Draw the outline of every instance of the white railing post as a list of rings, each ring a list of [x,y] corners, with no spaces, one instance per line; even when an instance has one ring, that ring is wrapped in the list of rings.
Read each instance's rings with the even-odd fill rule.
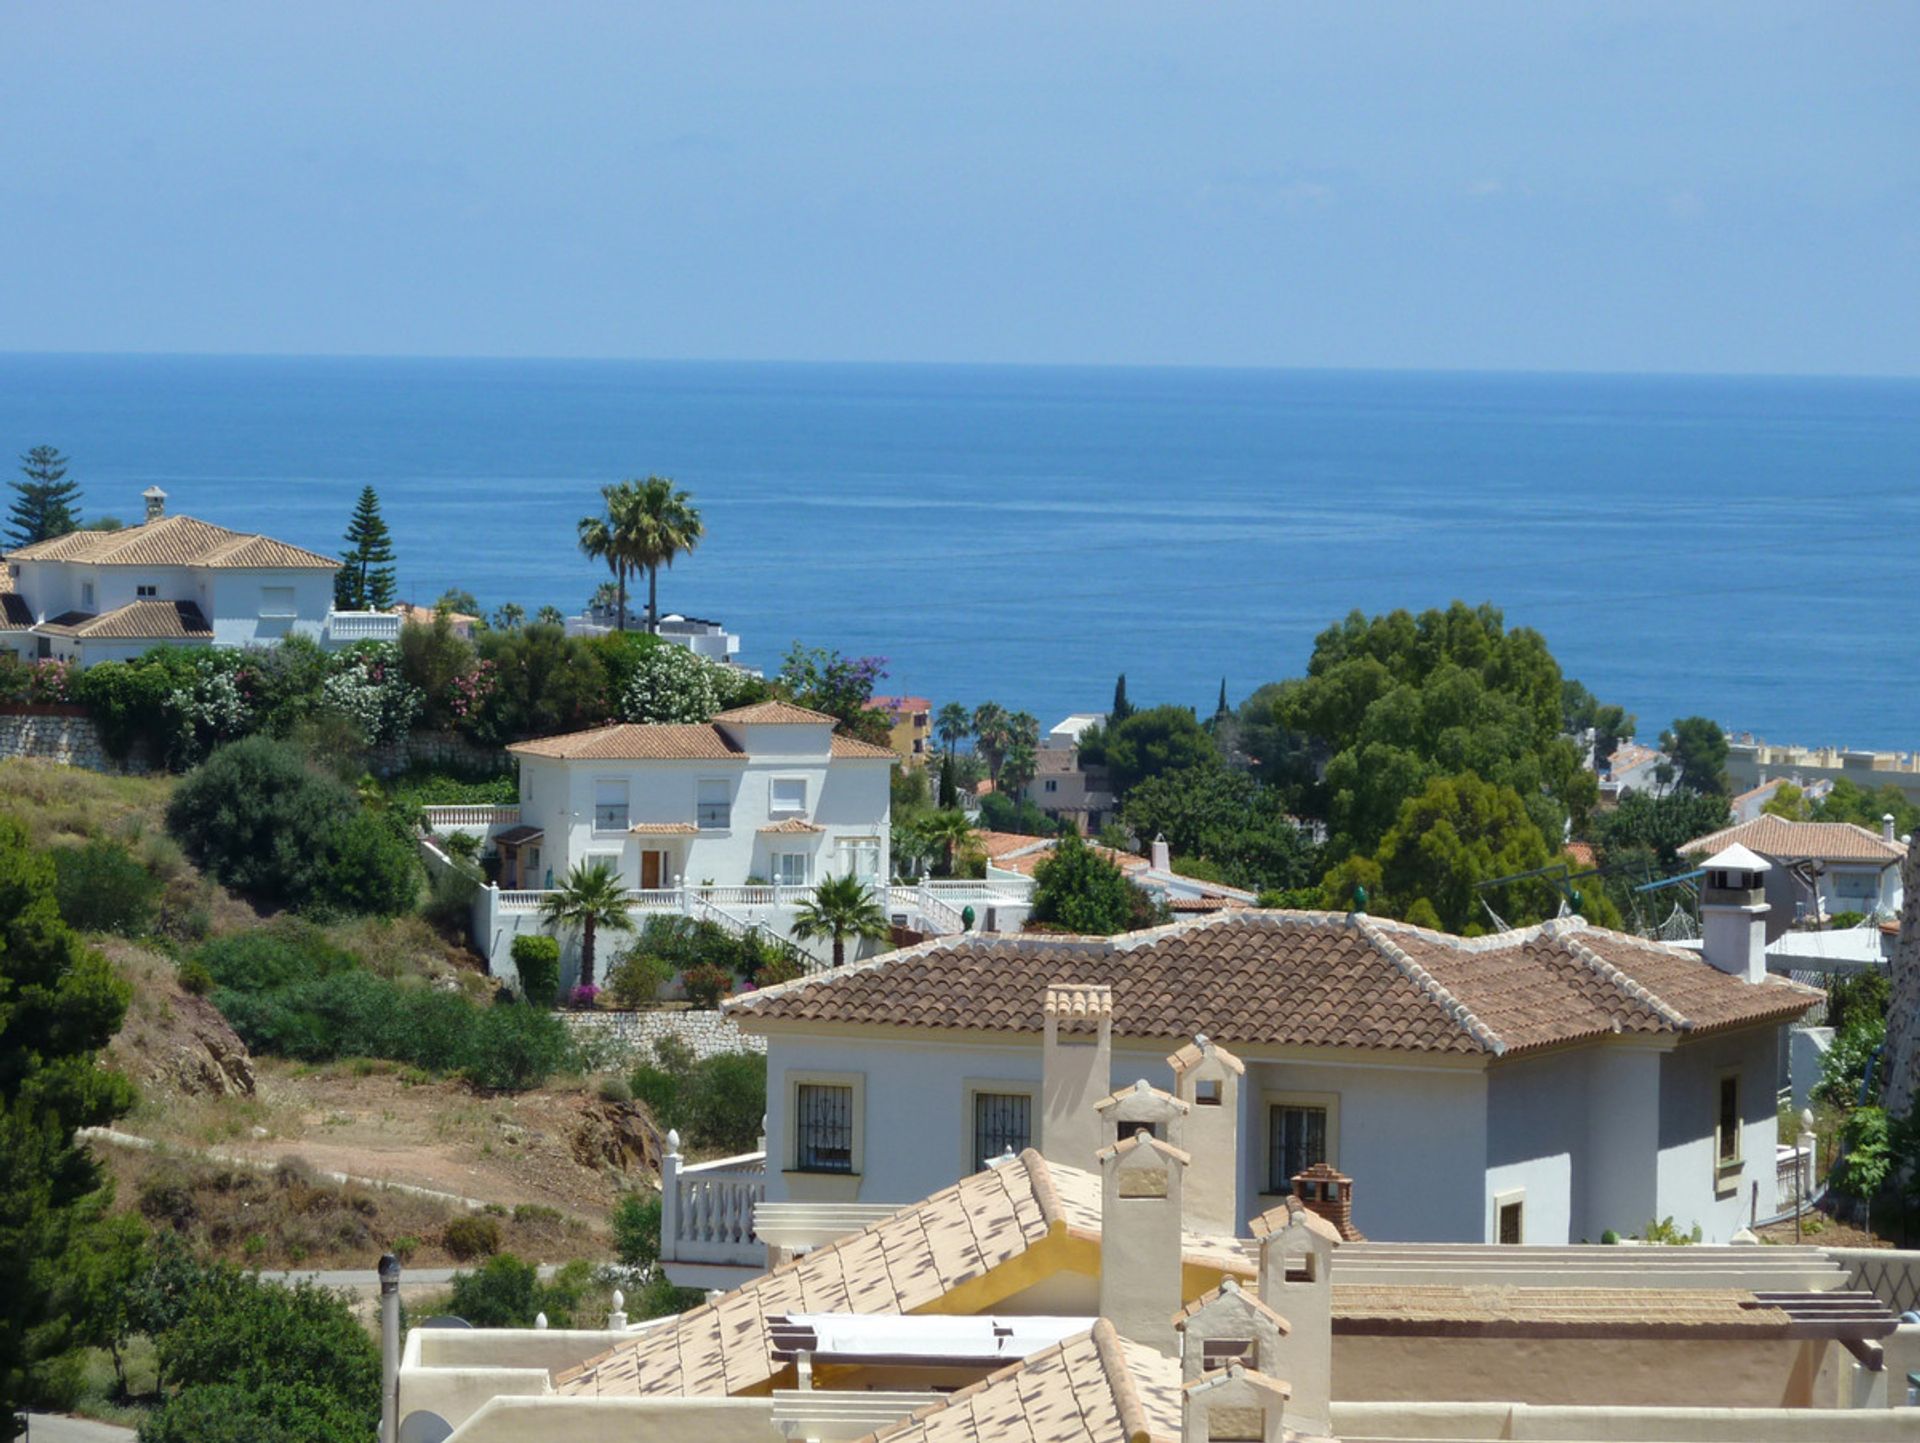
[[[675,879],[675,886],[678,892],[678,907],[681,914],[688,916],[694,915],[692,890],[683,875]]]
[[[662,1182],[661,1257],[669,1260],[677,1256],[675,1244],[680,1236],[680,1176],[683,1160],[680,1150],[681,1142],[678,1131],[669,1129],[666,1140],[667,1150],[662,1160],[661,1176]]]

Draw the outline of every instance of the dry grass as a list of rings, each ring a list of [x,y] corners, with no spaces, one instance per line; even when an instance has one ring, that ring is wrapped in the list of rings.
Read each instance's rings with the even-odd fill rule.
[[[110,776],[36,759],[17,759],[0,762],[0,811],[12,812],[24,821],[36,846],[77,843],[95,837],[113,837],[133,843],[148,835],[164,835],[164,813],[174,785],[171,778]]]
[[[388,1189],[324,1181],[297,1157],[268,1170],[162,1154],[103,1148],[105,1162],[116,1181],[116,1206],[137,1211],[154,1227],[169,1228],[190,1240],[198,1251],[252,1267],[370,1267],[382,1252],[393,1251],[417,1265],[441,1265],[455,1261],[441,1244],[446,1224],[469,1214],[457,1206]],[[501,1249],[530,1260],[556,1261],[604,1255],[606,1244],[585,1224],[546,1206],[492,1209],[501,1236]]]

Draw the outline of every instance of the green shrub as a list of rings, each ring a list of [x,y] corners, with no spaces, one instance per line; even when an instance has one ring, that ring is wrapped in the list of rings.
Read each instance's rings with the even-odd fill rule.
[[[564,1023],[556,1015],[523,1007],[493,1006],[482,1010],[472,1033],[463,1074],[475,1088],[492,1091],[517,1091],[539,1086],[553,1074],[565,1068],[574,1058],[573,1040]]]
[[[319,928],[295,918],[281,918],[268,927],[210,941],[200,948],[197,957],[221,987],[244,992],[267,991],[357,967],[357,961],[351,954],[331,944]]]
[[[511,956],[519,978],[520,995],[530,1005],[547,1009],[554,1006],[558,990],[560,970],[560,946],[556,938],[541,933],[515,936],[511,945]]]
[[[577,1260],[562,1267],[549,1281],[541,1282],[536,1266],[509,1254],[499,1254],[472,1273],[455,1274],[448,1302],[449,1311],[476,1327],[531,1327],[540,1313],[545,1313],[552,1328],[569,1328],[599,1321],[586,1317],[584,1305],[594,1285],[591,1266]]]
[[[182,990],[193,996],[205,996],[213,990],[214,980],[206,966],[198,960],[189,960],[178,968],[177,979]]]
[[[168,809],[168,826],[190,855],[224,885],[271,903],[336,912],[394,915],[411,907],[418,893],[419,868],[410,846],[394,825],[363,812],[353,792],[342,781],[311,769],[297,747],[262,737],[251,737],[220,748],[180,784]]]
[[[732,990],[733,975],[724,968],[708,963],[701,963],[686,969],[681,977],[688,998],[698,1008],[712,1009],[718,1006],[720,998]]]
[[[678,1103],[680,1083],[674,1077],[655,1067],[643,1065],[635,1070],[629,1081],[631,1096],[645,1104],[657,1124],[663,1128],[673,1128],[679,1125]]]
[[[466,1261],[481,1257],[491,1257],[498,1252],[501,1241],[500,1224],[492,1218],[481,1216],[466,1216],[449,1221],[442,1230],[442,1248],[457,1260]]]
[[[627,1080],[618,1076],[611,1076],[600,1079],[596,1089],[597,1096],[603,1101],[619,1104],[627,1103],[633,1101],[633,1092]]]
[[[614,1208],[610,1219],[617,1259],[624,1267],[649,1273],[658,1263],[660,1255],[662,1216],[662,1200],[658,1195],[642,1196],[630,1193],[623,1196]]]
[[[796,958],[787,953],[777,953],[764,961],[754,975],[755,986],[763,988],[798,979],[806,974],[805,966]]]
[[[606,976],[607,990],[619,1007],[636,1009],[647,1006],[655,1001],[661,988],[673,978],[672,965],[661,957],[630,949],[613,964]]]
[[[151,928],[162,884],[121,843],[97,837],[79,846],[50,849],[55,871],[55,899],[62,918],[74,929],[89,932],[111,932],[130,937],[145,935]]]
[[[767,1064],[764,1054],[738,1052],[717,1054],[697,1063],[692,1081],[681,1093],[681,1107],[686,1131],[696,1145],[736,1153],[756,1147],[767,1108]]]

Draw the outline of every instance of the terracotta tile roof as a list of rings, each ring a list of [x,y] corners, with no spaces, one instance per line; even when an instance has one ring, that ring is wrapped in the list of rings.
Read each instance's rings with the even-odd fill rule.
[[[873,696],[868,700],[867,709],[884,712],[897,717],[931,712],[933,706],[929,698],[915,696]]]
[[[1100,1234],[1100,1178],[1092,1173],[1047,1163],[1031,1148],[1014,1161],[973,1175],[856,1233],[810,1252],[553,1378],[556,1393],[574,1396],[661,1396],[737,1394],[765,1386],[786,1366],[775,1358],[770,1318],[794,1312],[905,1313],[926,1310],[957,1288],[1020,1256],[1056,1231],[1097,1242]],[[1191,1265],[1251,1278],[1258,1270],[1245,1245],[1232,1238],[1186,1235],[1182,1254]]]
[[[401,617],[403,623],[432,626],[441,613],[437,607],[423,607],[408,603],[401,603],[391,608],[392,613]],[[453,625],[465,624],[469,626],[479,621],[479,617],[449,609],[445,614]]]
[[[116,531],[78,531],[8,552],[9,560],[81,561],[95,565],[191,565],[230,568],[271,568],[338,569],[339,560],[257,534],[236,532],[180,514]]]
[[[164,640],[211,641],[212,631],[195,603],[152,600],[142,600],[96,615],[83,612],[68,612],[41,625],[41,631],[85,639]]]
[[[787,819],[758,828],[759,834],[790,835],[807,835],[824,833],[825,828],[811,823],[801,818],[787,818]]]
[[[995,868],[1031,876],[1039,865],[1050,857],[1058,838],[1039,837],[982,830],[973,832],[977,843]],[[1144,870],[1150,865],[1147,858],[1090,843],[1089,849],[1102,856],[1126,873]]]
[[[833,716],[782,701],[766,701],[718,713],[713,719],[717,722],[751,725],[835,725],[837,720]]]
[[[643,822],[633,823],[628,830],[631,835],[696,835],[698,829],[694,824],[682,822]]]
[[[1181,1436],[1181,1371],[1175,1359],[1120,1337],[1109,1321],[1099,1318],[1091,1330],[1036,1353],[942,1399],[901,1422],[867,1436],[866,1443],[1007,1443],[1176,1443]]]
[[[851,737],[836,733],[832,736],[830,754],[836,758],[865,758],[895,760],[897,755],[890,747],[873,744]]]
[[[1352,915],[1244,910],[1112,938],[975,935],[941,939],[734,998],[725,1005],[735,1021],[750,1028],[756,1019],[1035,1033],[1041,1032],[1043,992],[1055,983],[1107,984],[1112,987],[1114,1035],[1177,1042],[1202,1032],[1226,1045],[1295,1045],[1489,1055],[1624,1032],[1686,1034],[1725,1025],[1790,1020],[1819,999],[1818,991],[1775,977],[1754,985],[1719,971],[1694,954],[1589,926],[1575,918],[1473,940]]]
[[[1591,868],[1597,865],[1597,856],[1591,844],[1583,841],[1568,841],[1563,850],[1574,863],[1583,868]]]
[[[573,760],[744,760],[746,751],[711,724],[645,724],[621,723],[585,731],[529,740],[509,745],[508,752],[539,757]]]
[[[1907,848],[1898,842],[1887,842],[1875,832],[1850,823],[1802,822],[1767,814],[1686,843],[1679,851],[1689,855],[1712,855],[1736,843],[1770,859],[1782,861],[1816,860],[1891,863],[1905,858]]]

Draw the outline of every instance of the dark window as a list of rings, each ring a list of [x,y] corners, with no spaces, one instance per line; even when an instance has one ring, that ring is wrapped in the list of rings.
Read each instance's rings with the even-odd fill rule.
[[[1017,1155],[1030,1145],[1032,1139],[1031,1116],[1032,1100],[1030,1095],[978,1092],[974,1094],[973,1117],[973,1149],[976,1166],[985,1166],[1010,1149]]]
[[[1210,1338],[1202,1341],[1202,1371],[1213,1371],[1226,1367],[1229,1363],[1237,1361],[1250,1368],[1255,1366],[1255,1351],[1252,1339]]]
[[[1523,1202],[1516,1201],[1500,1205],[1498,1212],[1498,1223],[1497,1242],[1502,1245],[1520,1245],[1523,1240]]]
[[[1144,1131],[1150,1136],[1158,1137],[1158,1125],[1137,1121],[1122,1121],[1116,1124],[1116,1141],[1125,1141],[1134,1137],[1136,1133]]]
[[[853,1093],[851,1087],[802,1083],[797,1089],[797,1139],[796,1168],[802,1171],[850,1173],[852,1169],[852,1130]]]
[[[1738,1077],[1728,1076],[1720,1079],[1718,1121],[1718,1161],[1724,1163],[1738,1162],[1740,1155],[1740,1118]]]
[[[1215,1079],[1197,1081],[1195,1103],[1201,1106],[1220,1106],[1222,1101],[1220,1080]]]
[[[1292,1191],[1291,1179],[1314,1164],[1327,1161],[1326,1138],[1327,1113],[1325,1108],[1282,1104],[1269,1107],[1269,1175],[1267,1191],[1271,1194],[1286,1194]]]

